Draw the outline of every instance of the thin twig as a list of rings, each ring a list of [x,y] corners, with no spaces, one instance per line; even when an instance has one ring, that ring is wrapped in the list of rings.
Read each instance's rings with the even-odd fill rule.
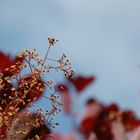
[[[47,59],[47,60],[54,61],[54,62],[58,62],[59,64],[59,61],[54,59],[48,58]]]
[[[47,52],[43,61],[42,66],[43,67],[46,60],[48,56],[51,46],[50,44],[47,51]]]
[[[28,64],[30,68],[32,74],[33,72],[33,71],[30,61],[25,58],[25,60]]]

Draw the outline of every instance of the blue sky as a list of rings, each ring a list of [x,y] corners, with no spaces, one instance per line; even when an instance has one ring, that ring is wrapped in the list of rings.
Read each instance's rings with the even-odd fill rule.
[[[105,103],[115,102],[119,103],[122,108],[130,108],[135,110],[140,115],[140,68],[138,67],[140,63],[140,0],[62,0],[23,0],[25,1],[17,0],[0,0],[0,49],[8,53],[15,54],[26,48],[31,49],[36,48],[42,56],[44,55],[47,47],[47,38],[50,36],[55,36],[59,41],[59,42],[52,52],[52,56],[56,57],[60,55],[61,53],[66,52],[71,60],[76,73],[81,73],[87,75],[95,75],[97,78],[96,82],[88,88],[80,99],[80,103],[89,96],[93,96]]]

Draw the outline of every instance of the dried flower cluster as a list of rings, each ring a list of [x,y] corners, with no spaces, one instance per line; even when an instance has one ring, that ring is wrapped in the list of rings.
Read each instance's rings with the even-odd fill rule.
[[[55,45],[57,41],[55,38],[48,38],[49,45],[48,49],[44,58],[41,58],[38,54],[35,49],[33,51],[29,50],[24,50],[20,53],[14,61],[10,61],[10,59],[3,55],[6,61],[5,66],[0,69],[0,139],[16,140],[29,139],[41,139],[43,140],[44,136],[49,134],[49,126],[54,127],[59,124],[53,121],[56,116],[60,111],[62,105],[63,105],[60,99],[55,83],[51,80],[47,78],[51,70],[60,71],[64,72],[66,77],[70,77],[74,75],[74,73],[71,68],[71,64],[70,61],[64,53],[59,60],[55,60],[51,58],[49,58],[49,54],[51,47]],[[46,107],[42,108],[38,107],[40,108],[35,107],[34,101],[36,101],[40,97],[44,97],[47,101]],[[34,113],[30,110],[37,108],[36,112]],[[45,89],[49,91],[49,93],[45,94]],[[51,63],[46,64],[49,60]],[[49,100],[50,105],[48,105]]]

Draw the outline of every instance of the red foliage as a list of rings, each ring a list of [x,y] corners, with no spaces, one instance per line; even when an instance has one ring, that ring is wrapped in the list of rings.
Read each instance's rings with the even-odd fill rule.
[[[69,91],[68,87],[67,86],[63,84],[59,84],[58,86],[57,84],[57,89],[62,95],[63,102],[64,106],[64,110],[66,114],[69,114],[71,111],[71,98],[69,94],[70,94]]]
[[[111,128],[111,126],[114,121],[122,123],[125,129],[125,131],[130,131],[134,129],[139,126],[140,126],[140,121],[132,111],[121,111],[119,107],[115,104],[112,104],[108,106],[105,106],[102,104],[101,103],[102,109],[98,115],[87,117],[83,119],[80,125],[80,130],[87,138],[91,132],[94,132],[99,140],[113,140],[113,136]],[[90,102],[91,103],[95,102],[95,105],[97,101],[90,99],[87,104],[88,106]]]
[[[4,86],[0,91],[0,99],[2,99],[1,103],[0,101],[0,106],[3,110],[1,111],[4,111],[6,107],[6,104],[8,104],[14,99],[12,99],[14,92],[11,90],[13,86],[12,86],[11,82],[7,82],[9,81],[4,78],[7,76],[13,76],[13,75],[18,73],[20,71],[21,67],[20,67],[24,59],[23,55],[22,57],[18,57],[14,59],[10,59],[12,58],[10,56],[5,54],[1,52],[0,53],[0,60],[2,60],[0,64],[0,71],[2,74],[2,78],[1,76],[2,83],[0,83],[4,85]],[[14,65],[14,69],[13,67]]]
[[[64,105],[64,110],[66,114],[70,114],[71,112],[71,97],[70,93],[69,89],[70,91],[69,83],[65,84],[59,84],[57,85],[57,89],[61,94],[62,92],[62,96]],[[69,82],[70,80],[71,84],[72,82],[78,92],[80,92],[86,88],[89,84],[95,80],[95,77],[89,77],[87,78],[83,76],[78,76],[74,78],[69,78]]]
[[[98,102],[97,100],[93,99],[89,99],[86,104],[89,109],[90,114],[84,115],[86,116],[81,122],[80,126],[80,130],[83,135],[85,135],[86,139],[87,139],[92,132],[95,134],[98,140],[113,140],[112,125],[112,124],[114,121],[122,123],[125,129],[125,131],[130,131],[134,129],[139,126],[140,126],[140,121],[132,111],[122,111],[117,104],[113,104],[106,106],[105,105]],[[90,77],[78,76],[74,78],[70,78],[69,81],[73,84],[76,89],[78,93],[84,90],[89,84],[95,80],[95,77]],[[63,98],[66,93],[69,99],[70,97],[70,90],[69,92],[70,87],[69,84],[65,84],[61,85],[60,83],[59,87],[59,91],[64,94],[62,94]],[[64,108],[70,108],[70,105],[69,100],[67,103],[67,99],[65,96],[65,100],[66,104],[64,104]],[[93,107],[93,109],[90,108]],[[95,110],[94,108],[95,106]]]
[[[45,87],[43,81],[40,80],[36,81],[36,83],[33,82],[34,78],[33,80],[33,77],[29,76],[24,76],[26,77],[23,77],[19,83],[19,84],[18,88],[19,87],[18,91],[19,93],[19,97],[21,97],[21,99],[24,98],[24,103],[19,104],[20,108],[21,109],[25,108],[26,106],[32,102],[36,101],[36,100],[40,98],[43,93]]]
[[[10,126],[11,122],[16,118],[21,109],[24,109],[29,104],[38,99],[43,93],[44,87],[45,89],[44,82],[40,80],[39,80],[32,86],[33,77],[29,76],[23,77],[19,82],[16,89],[12,84],[11,81],[6,79],[7,77],[11,78],[10,77],[19,73],[22,67],[21,67],[23,60],[24,62],[24,57],[22,56],[12,59],[11,58],[9,55],[5,55],[4,53],[0,52],[0,60],[2,60],[0,64],[0,72],[2,73],[1,78],[2,83],[0,84],[3,84],[3,88],[0,89],[0,112],[2,115],[2,116],[4,119],[2,123],[2,126],[0,126],[0,134],[4,139],[7,135],[8,126]],[[49,130],[47,126],[43,125],[44,126],[40,126],[40,128],[38,132],[38,135],[42,135],[42,139],[44,134],[44,133],[48,134]],[[17,94],[18,92],[18,97],[16,100],[15,96],[15,92]],[[13,89],[14,87],[14,91]]]
[[[80,126],[80,130],[85,136],[89,136],[90,132],[91,133],[94,123],[95,125],[96,119],[97,118],[90,117],[85,119],[81,122]]]
[[[0,64],[0,72],[1,72],[6,76],[11,76],[18,73],[20,69],[20,67],[24,59],[24,56],[18,57],[14,58],[16,59],[11,59],[11,57],[10,56],[5,54],[1,52],[0,53],[0,60],[2,60]],[[16,66],[14,68],[11,66]]]
[[[85,77],[80,75],[78,76],[73,78],[69,78],[69,80],[75,87],[77,91],[77,92],[81,92],[83,90],[90,84],[95,80],[95,77],[91,76],[89,77]]]
[[[122,122],[126,129],[126,131],[130,131],[134,129],[139,126],[140,126],[140,121],[136,116],[136,115],[133,111],[129,110],[126,111],[125,110],[122,114],[122,118],[121,116],[122,120]]]
[[[0,108],[1,106],[2,110],[0,110],[0,112],[3,112],[5,109],[8,103],[9,104],[13,99],[12,98],[14,93],[13,92],[11,89],[12,89],[12,84],[7,82],[4,80],[3,79],[4,83],[4,86],[2,90],[0,90],[0,97],[1,101],[0,102]]]

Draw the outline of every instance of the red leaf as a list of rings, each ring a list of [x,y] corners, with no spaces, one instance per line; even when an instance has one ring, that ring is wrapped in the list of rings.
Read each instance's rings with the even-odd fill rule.
[[[80,76],[76,76],[78,77],[70,78],[69,79],[69,80],[75,87],[77,91],[77,92],[81,92],[83,90],[90,84],[95,80],[95,77],[92,76],[88,77]]]
[[[12,59],[9,55],[3,54],[5,53],[0,52],[0,60],[2,60],[0,64],[0,72],[1,72],[6,76],[11,76],[18,73],[20,69],[20,65],[21,65],[24,59],[24,56],[18,57],[17,57],[14,59]]]
[[[122,122],[126,130],[126,131],[130,131],[138,127],[139,125],[140,127],[140,120],[138,120],[134,112],[132,111],[124,111],[122,114]]]
[[[4,126],[0,126],[0,139],[5,139],[6,138],[7,126],[8,125],[2,125]]]
[[[96,135],[98,139],[99,140],[113,140],[113,136],[111,130],[111,122],[113,122],[109,119],[108,118],[108,111],[107,113],[106,109],[103,109],[103,110],[99,115],[96,122],[95,123],[93,127],[93,131]]]
[[[9,104],[12,100],[11,96],[12,98],[14,95],[14,94],[11,89],[12,87],[12,85],[11,84],[6,82],[3,80],[4,82],[4,86],[2,90],[0,90],[0,108],[1,106],[2,110],[0,110],[0,112],[3,112],[7,106],[7,104]]]
[[[69,94],[69,90],[67,86],[62,84],[58,84],[60,85],[57,85],[57,90],[62,93],[62,97],[64,106],[64,110],[66,114],[69,114],[71,111],[71,99]]]
[[[25,103],[23,103],[19,105],[21,109],[26,107],[26,106],[32,102],[33,102],[40,98],[43,93],[45,87],[44,82],[38,79],[35,84],[34,82],[33,84],[33,79],[34,81],[33,77],[29,76],[27,76],[23,78],[19,83],[19,88],[18,90],[20,95],[18,96],[21,97],[22,100],[23,98]]]
[[[111,131],[111,122],[108,118],[108,113],[105,107],[103,110],[103,107],[101,111],[100,109],[100,112],[96,115],[95,113],[94,116],[89,117],[85,119],[82,121],[80,129],[83,134],[87,137],[89,137],[89,135],[92,131],[93,132],[96,134],[98,140],[113,140],[113,137]]]
[[[84,119],[81,124],[80,127],[80,131],[86,136],[88,136],[91,132],[96,121],[96,118],[90,117],[85,119]]]
[[[2,60],[0,64],[0,71],[2,72],[7,68],[9,68],[12,64],[13,66],[13,64],[15,60],[14,61],[12,60],[11,59],[9,55],[5,55],[4,53],[0,52],[0,60]]]
[[[115,122],[119,121],[124,127],[126,132],[127,131],[131,131],[136,128],[140,126],[140,120],[138,119],[133,111],[123,111],[125,112],[120,111],[120,108],[115,104],[114,103],[110,105],[105,107],[104,105],[99,103],[94,99],[89,99],[87,103],[87,110],[88,108],[91,109],[87,112],[86,112],[87,114],[83,121],[81,123],[80,129],[82,133],[86,136],[87,136],[92,132],[94,132],[96,135],[98,140],[113,140],[113,135],[111,130],[111,126],[112,122],[117,121]],[[98,104],[102,107],[102,111],[101,109],[100,112],[96,112],[94,107],[97,103]],[[90,111],[91,111],[89,114],[88,116],[88,113]],[[91,106],[92,108],[92,109],[90,108]],[[94,113],[95,112],[97,113]]]
[[[119,110],[119,106],[118,108],[117,104],[113,103],[107,107],[106,108],[107,111],[110,112],[118,112]]]

